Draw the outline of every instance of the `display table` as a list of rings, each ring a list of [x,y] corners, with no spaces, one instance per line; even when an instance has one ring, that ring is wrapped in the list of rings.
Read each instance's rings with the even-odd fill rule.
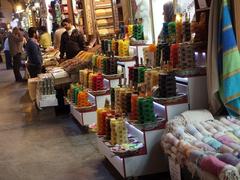
[[[143,131],[138,129],[134,126],[128,123],[126,123],[129,133],[136,137],[143,143],[145,148],[144,152],[140,153],[140,154],[128,157],[121,158],[113,153],[107,145],[105,145],[102,139],[98,137],[97,139],[99,151],[105,156],[121,175],[123,178],[134,177],[140,176],[168,171],[168,166],[167,159],[164,154],[159,151],[161,151],[161,147],[160,143],[161,139],[161,135],[163,134],[164,129],[155,129],[147,131]]]
[[[181,113],[187,110],[189,110],[189,107],[187,99],[183,99],[173,103],[170,103],[160,104],[156,102],[154,102],[154,108],[155,114],[157,114],[161,117],[167,119],[165,120],[170,120]]]
[[[87,108],[79,108],[75,106],[75,105],[68,101],[69,100],[65,98],[65,102],[69,104],[70,106],[70,112],[77,121],[83,126],[87,126],[91,124],[96,123],[97,116],[96,111],[97,107],[96,106],[96,102],[95,97],[90,94],[89,94],[88,98],[89,100],[93,105],[91,107]]]
[[[37,93],[36,98],[36,103],[37,107],[41,110],[43,107],[47,107],[58,106],[58,102],[56,96],[56,94],[48,95],[39,95],[39,93]]]

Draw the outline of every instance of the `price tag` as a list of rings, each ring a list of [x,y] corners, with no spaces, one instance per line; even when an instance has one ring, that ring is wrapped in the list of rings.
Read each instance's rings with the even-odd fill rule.
[[[208,7],[207,6],[206,0],[198,0],[198,2],[200,9]]]
[[[170,157],[169,159],[169,163],[170,175],[172,180],[181,180],[181,170],[180,165],[175,163]]]

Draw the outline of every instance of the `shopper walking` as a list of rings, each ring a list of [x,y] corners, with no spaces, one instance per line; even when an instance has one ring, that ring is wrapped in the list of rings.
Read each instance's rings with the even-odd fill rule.
[[[60,48],[61,38],[62,34],[67,30],[62,26],[60,27],[58,27],[54,34],[54,48],[59,50]]]
[[[28,31],[28,34],[29,38],[26,45],[26,49],[25,47],[27,53],[28,59],[27,67],[31,78],[36,77],[37,77],[37,75],[41,73],[41,69],[42,61],[41,51],[39,45],[37,41],[37,31],[35,27],[30,27]]]
[[[39,44],[45,49],[50,48],[48,47],[52,46],[52,43],[51,36],[47,31],[47,30],[46,26],[41,26],[40,28],[41,32]]]
[[[20,72],[21,62],[21,56],[23,48],[23,36],[22,34],[17,27],[15,27],[12,32],[13,33],[10,33],[8,38],[9,44],[10,53],[13,58],[13,71],[15,76],[15,80],[18,82],[21,82],[23,80]]]
[[[67,18],[62,21],[62,23],[63,27],[67,30],[62,34],[60,48],[60,58],[63,59],[66,52],[66,58],[69,59],[70,59],[77,55],[78,53],[79,52],[86,49],[86,45],[85,40],[82,33],[74,27],[71,23],[70,19]]]
[[[13,67],[12,62],[12,58],[10,52],[9,43],[9,39],[7,38],[9,37],[5,38],[4,45],[4,50],[3,48],[4,52],[6,61],[6,69],[12,69]]]

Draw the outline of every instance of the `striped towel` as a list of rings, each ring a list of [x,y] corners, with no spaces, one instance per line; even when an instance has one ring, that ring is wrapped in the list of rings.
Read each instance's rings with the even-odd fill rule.
[[[239,86],[240,80],[240,56],[236,41],[236,39],[232,25],[232,23],[229,6],[227,0],[223,0],[222,5],[222,10],[220,16],[220,26],[218,36],[219,34],[219,45],[220,45],[218,57],[219,57],[218,61],[218,65],[220,76],[220,95],[222,100],[230,115],[235,116],[240,115],[240,84]]]

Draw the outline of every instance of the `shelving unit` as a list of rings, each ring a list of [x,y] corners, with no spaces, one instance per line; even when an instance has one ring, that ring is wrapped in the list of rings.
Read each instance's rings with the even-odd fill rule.
[[[94,11],[96,24],[96,28],[98,31],[100,38],[102,38],[105,36],[110,35],[110,36],[114,34],[114,17],[113,13],[112,4],[110,0],[94,0]]]
[[[167,159],[163,152],[161,152],[161,147],[160,143],[161,139],[161,136],[164,131],[163,129],[159,128],[147,131],[137,129],[136,127],[128,123],[126,123],[127,128],[129,133],[131,134],[144,144],[144,152],[129,157],[121,158],[113,153],[108,146],[105,145],[101,138],[98,137],[97,139],[99,151],[105,156],[121,175],[124,178],[135,177],[140,176],[157,173],[166,172],[168,171],[168,164]]]
[[[130,23],[129,20],[130,22],[130,11],[131,13],[130,8],[130,1],[122,0],[112,0],[114,13],[115,25],[116,28],[119,28],[119,25],[122,24],[126,25]]]

